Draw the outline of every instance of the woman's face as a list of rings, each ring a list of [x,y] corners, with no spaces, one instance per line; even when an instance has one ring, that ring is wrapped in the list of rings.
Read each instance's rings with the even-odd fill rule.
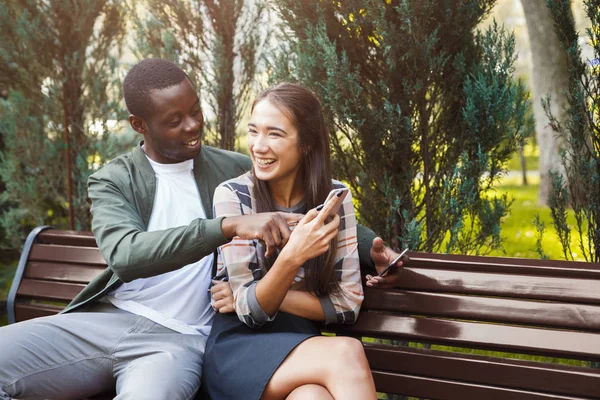
[[[294,183],[300,169],[301,154],[298,147],[298,131],[290,119],[275,105],[267,99],[263,99],[255,105],[249,124],[248,147],[252,160],[256,177],[261,180],[277,184]]]

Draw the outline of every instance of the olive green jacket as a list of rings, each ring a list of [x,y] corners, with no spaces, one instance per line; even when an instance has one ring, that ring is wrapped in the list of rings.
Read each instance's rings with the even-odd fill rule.
[[[228,241],[221,231],[221,218],[212,220],[213,198],[214,191],[220,183],[243,174],[251,169],[251,161],[246,155],[205,146],[194,160],[193,171],[207,219],[197,219],[185,226],[147,233],[147,228],[152,211],[157,186],[154,171],[141,148],[141,142],[132,152],[116,158],[90,177],[88,181],[88,193],[92,203],[92,230],[101,253],[109,267],[89,284],[62,312],[69,312],[103,296],[124,282],[154,276],[175,270],[197,261],[213,252]],[[374,268],[369,253],[374,233],[366,228],[359,228],[359,250],[361,261],[368,268]]]

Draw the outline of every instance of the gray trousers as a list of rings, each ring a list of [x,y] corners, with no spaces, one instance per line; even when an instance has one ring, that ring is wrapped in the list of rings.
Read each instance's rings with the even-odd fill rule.
[[[193,398],[200,385],[202,362],[207,337],[199,335],[186,335],[170,330],[147,319],[119,309],[109,304],[100,303],[90,307],[84,312],[77,312],[35,319],[0,328],[0,399],[74,399],[117,389],[116,399],[157,400]]]

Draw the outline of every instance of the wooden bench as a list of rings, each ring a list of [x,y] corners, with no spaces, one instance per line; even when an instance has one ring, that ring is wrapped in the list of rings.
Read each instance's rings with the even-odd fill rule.
[[[373,373],[378,391],[432,399],[600,399],[600,371],[594,363],[600,361],[600,264],[557,261],[412,253],[410,265],[404,270],[398,290],[366,289],[366,296],[358,322],[351,326],[327,326],[324,331],[358,337],[379,338],[378,343],[365,338],[365,348]],[[25,245],[8,301],[10,323],[56,313],[106,266],[91,233],[55,230],[39,227],[31,233]],[[505,352],[545,357],[542,361],[513,359]],[[547,356],[581,361],[575,366],[548,362]],[[456,348],[487,350],[487,355],[477,355]]]

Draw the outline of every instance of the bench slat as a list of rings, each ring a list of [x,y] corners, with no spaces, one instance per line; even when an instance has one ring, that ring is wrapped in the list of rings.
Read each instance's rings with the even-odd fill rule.
[[[400,283],[402,290],[366,290],[366,299],[358,322],[352,326],[326,326],[326,330],[348,335],[408,340],[462,347],[599,361],[600,354],[600,263],[581,263],[558,261],[465,256],[423,253],[410,253],[411,263],[405,270]],[[373,371],[378,391],[416,396],[424,398],[462,399],[585,399],[600,398],[600,370],[450,352],[381,345],[365,344],[366,353]],[[24,277],[17,290],[18,302],[15,307],[18,321],[56,313],[85,287],[106,265],[90,232],[66,231],[47,229],[36,235],[30,252],[24,253],[27,260]]]
[[[373,370],[421,376],[428,376],[441,379],[452,380],[488,385],[494,385],[498,383],[498,377],[502,377],[502,387],[523,390],[537,390],[542,387],[549,393],[587,397],[598,397],[600,393],[600,370],[594,370],[570,366],[544,364],[536,362],[502,359],[497,358],[406,347],[396,347],[364,343],[365,351]]]
[[[569,301],[581,303],[600,304],[600,280],[582,279],[572,279],[511,274],[493,274],[463,271],[458,271],[439,269],[426,269],[410,267],[405,269],[399,281],[399,287],[407,290],[489,295],[512,298],[523,298],[545,300]]]
[[[372,312],[361,312],[357,321],[354,325],[335,325],[332,329],[337,332],[345,335],[397,339],[407,339],[426,342],[503,351],[511,351],[519,353],[532,353],[546,356],[572,358],[586,360],[600,360],[600,341],[597,334],[557,330],[528,328],[502,325],[493,325],[480,323],[446,320],[430,318],[389,315]]]
[[[60,245],[33,244],[28,260],[35,261],[39,261],[62,262],[80,264],[89,264],[93,265],[106,266],[106,262],[103,258],[98,248],[88,247],[80,247]]]
[[[420,268],[446,269],[478,272],[509,273],[549,276],[571,277],[595,279],[600,279],[600,263],[582,262],[555,260],[526,259],[522,258],[460,255],[431,253],[408,252],[411,261],[409,266]]]
[[[366,288],[362,310],[377,310],[460,319],[482,321],[514,323],[554,327],[573,328],[600,331],[600,306],[542,301],[518,300],[492,297],[467,296],[450,294],[418,292],[399,290],[392,291]]]
[[[68,303],[78,294],[82,291],[85,286],[85,284],[57,282],[51,282],[33,279],[23,279],[16,294],[21,297],[23,296],[54,301],[62,301]]]
[[[41,304],[15,304],[15,311],[16,317],[18,321],[23,321],[36,318],[54,315],[61,311],[63,307]]]
[[[594,398],[566,396],[516,390],[499,387],[481,385],[424,377],[390,373],[378,371],[374,371],[373,376],[378,391],[431,399],[459,400],[470,399],[501,400],[592,400]]]
[[[92,232],[86,231],[75,231],[51,229],[47,229],[38,234],[37,238],[39,243],[50,244],[54,244],[74,246],[97,247],[97,244]]]
[[[87,284],[102,272],[106,268],[101,266],[79,265],[73,264],[33,261],[28,263],[25,272],[25,278],[43,280],[75,282]]]

